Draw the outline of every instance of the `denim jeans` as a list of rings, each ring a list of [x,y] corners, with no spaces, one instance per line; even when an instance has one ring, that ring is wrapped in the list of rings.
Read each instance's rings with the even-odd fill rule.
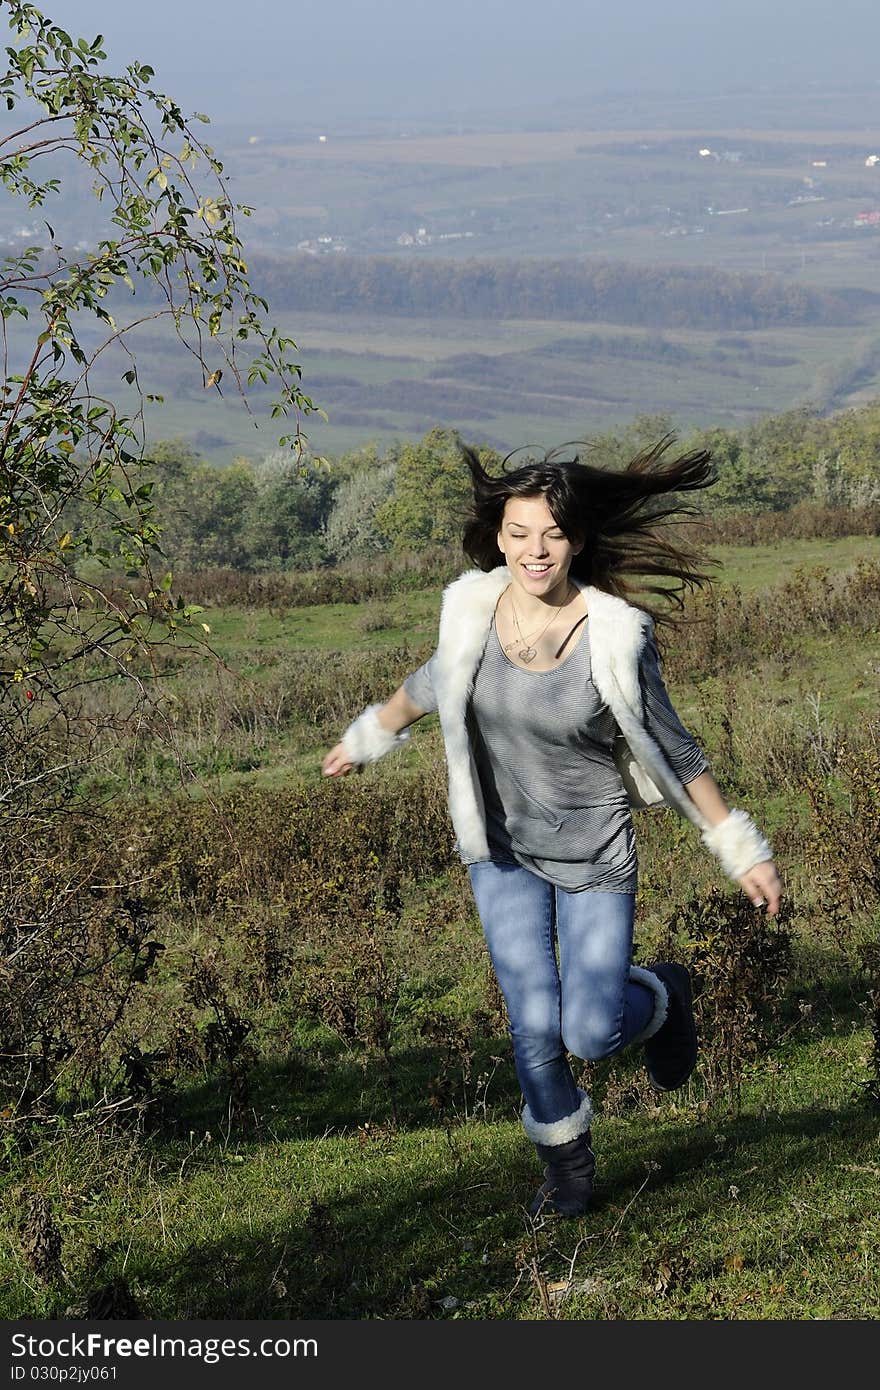
[[[594,891],[566,892],[515,863],[482,861],[469,865],[470,878],[495,973],[507,1007],[517,1076],[533,1119],[550,1124],[576,1112],[580,1099],[566,1053],[594,1061],[617,1052],[645,1029],[654,1014],[655,996],[649,986],[630,979],[635,894]]]

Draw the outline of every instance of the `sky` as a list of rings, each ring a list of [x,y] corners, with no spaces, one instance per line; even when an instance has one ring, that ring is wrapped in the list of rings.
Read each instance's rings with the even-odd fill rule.
[[[614,92],[664,91],[678,94],[822,84],[878,88],[879,0],[616,0],[364,0],[149,0],[149,4],[126,6],[113,0],[38,0],[38,8],[76,36],[104,34],[111,57],[118,65],[137,57],[155,67],[158,83],[188,109],[204,110],[216,124],[274,120],[283,125],[361,118],[393,122],[498,111],[529,114]]]

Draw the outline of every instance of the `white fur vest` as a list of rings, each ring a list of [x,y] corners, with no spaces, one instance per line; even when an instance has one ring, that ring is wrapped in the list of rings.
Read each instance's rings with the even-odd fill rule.
[[[444,589],[436,654],[432,674],[448,769],[449,807],[460,856],[466,862],[489,859],[483,799],[473,752],[467,717],[470,699],[498,599],[513,577],[505,564],[489,572],[468,570]],[[639,655],[654,625],[651,616],[622,599],[570,577],[584,594],[587,606],[592,677],[598,693],[610,709],[640,770],[651,780],[665,803],[705,831],[708,824],[674,773],[657,742],[645,728],[639,676]]]

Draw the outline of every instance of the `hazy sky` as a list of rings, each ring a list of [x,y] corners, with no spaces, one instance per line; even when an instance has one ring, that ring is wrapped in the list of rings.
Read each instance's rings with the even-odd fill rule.
[[[137,57],[155,66],[158,81],[185,106],[207,111],[215,122],[275,118],[286,123],[357,116],[391,119],[499,109],[539,110],[611,90],[647,88],[679,92],[816,83],[878,87],[879,0],[571,0],[244,0],[155,0],[127,7],[116,0],[45,0],[39,7],[74,34],[103,32],[116,63]]]

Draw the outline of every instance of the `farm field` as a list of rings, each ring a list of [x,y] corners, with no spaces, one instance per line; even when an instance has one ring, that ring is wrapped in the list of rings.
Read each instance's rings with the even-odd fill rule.
[[[666,415],[681,436],[700,425],[736,426],[804,404],[824,412],[874,400],[880,390],[880,319],[848,327],[792,327],[728,333],[676,329],[653,333],[606,324],[531,320],[477,321],[346,315],[283,314],[279,324],[297,340],[305,390],[328,417],[305,416],[301,424],[314,453],[335,455],[367,445],[419,437],[435,426],[454,424],[464,438],[506,451],[527,444],[546,449],[569,440],[585,440],[643,413]],[[199,375],[179,362],[163,324],[140,329],[135,341],[142,381],[164,401],[143,404],[143,429],[148,440],[181,438],[211,462],[226,464],[241,456],[259,459],[274,448],[285,424],[270,419],[265,394],[249,391],[249,413],[230,384],[221,397],[204,389]],[[133,413],[141,408],[132,390],[119,383],[126,362],[108,356],[92,373],[95,391]]]
[[[676,330],[641,332],[599,323],[475,322],[303,314],[285,324],[300,344],[305,375],[331,420],[311,422],[314,447],[332,454],[370,440],[413,435],[444,418],[471,436],[508,448],[536,439],[559,441],[608,427],[641,411],[668,411],[682,430],[707,423],[734,424],[805,402],[822,411],[854,405],[877,393],[880,314],[875,306],[878,229],[853,225],[858,214],[880,208],[880,167],[864,165],[880,133],[873,130],[665,128],[661,122],[641,129],[499,132],[363,140],[341,138],[236,149],[231,163],[250,202],[266,208],[269,178],[281,189],[286,177],[313,209],[311,219],[275,210],[273,228],[255,227],[257,241],[281,256],[319,234],[349,254],[389,254],[403,261],[434,256],[490,259],[571,257],[776,275],[808,287],[849,292],[859,321],[850,328],[790,328],[729,335]],[[426,236],[417,244],[400,247],[397,235],[415,234],[421,224]],[[684,350],[671,361],[666,344]],[[501,358],[490,370],[479,357]],[[610,352],[612,341],[632,352]]]
[[[786,285],[844,294],[853,322],[712,332],[675,326],[653,329],[535,317],[485,321],[445,317],[441,307],[429,317],[352,312],[273,310],[280,326],[298,342],[305,390],[330,418],[303,421],[312,449],[325,455],[421,435],[440,422],[504,450],[533,442],[549,445],[603,431],[640,413],[667,413],[680,433],[708,424],[736,426],[802,404],[826,413],[875,399],[880,391],[880,303],[876,284],[880,250],[880,163],[867,165],[880,134],[876,128],[753,128],[715,121],[705,129],[658,120],[626,128],[408,134],[362,139],[330,134],[326,142],[228,135],[224,151],[234,195],[257,210],[243,230],[253,255],[289,263],[292,284],[300,246],[341,259],[381,255],[402,266],[433,259],[606,261],[644,267],[775,275]],[[252,416],[242,409],[227,371],[221,394],[206,390],[161,326],[146,324],[134,340],[145,390],[164,395],[164,403],[146,405],[145,429],[148,440],[179,437],[217,464],[270,451],[283,431],[258,391],[249,392]],[[139,404],[120,382],[128,360],[107,353],[96,364],[94,388],[130,410]],[[9,323],[12,361],[22,325]],[[20,233],[0,220],[0,235]]]
[[[252,230],[257,243],[288,255],[300,241],[326,237],[326,248],[354,254],[382,252],[412,257],[596,255],[663,262],[684,254],[689,263],[718,265],[725,256],[735,254],[743,268],[759,270],[791,268],[835,259],[835,243],[848,242],[869,258],[877,241],[868,228],[855,235],[852,222],[858,213],[876,206],[878,172],[865,162],[880,145],[880,131],[869,129],[751,130],[720,124],[702,128],[489,132],[366,140],[340,136],[285,144],[265,133],[255,145],[231,143],[227,154],[230,170],[246,201],[257,209]]]

